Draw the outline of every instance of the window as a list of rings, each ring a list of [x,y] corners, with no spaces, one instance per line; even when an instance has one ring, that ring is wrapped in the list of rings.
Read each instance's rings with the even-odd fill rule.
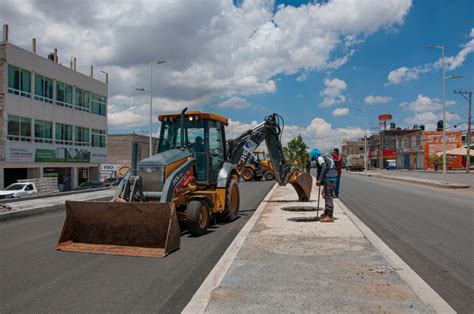
[[[17,95],[23,96],[31,99],[31,72],[16,67],[8,64],[8,92]]]
[[[41,75],[37,74],[35,74],[35,100],[43,101],[44,102],[53,103],[53,81],[50,79]]]
[[[79,88],[76,88],[75,101],[75,107],[77,110],[89,112],[90,110],[90,99],[91,93],[83,90]]]
[[[208,134],[209,142],[210,166],[210,179],[213,183],[216,180],[219,172],[225,159],[225,152],[224,129],[222,124],[215,121],[208,120],[209,130],[209,136]]]
[[[73,104],[73,90],[72,86],[69,85],[61,82],[56,82],[56,104],[60,106],[63,106],[68,108],[72,108]]]
[[[63,124],[59,123],[56,123],[55,138],[57,144],[73,145],[73,127],[70,125]]]
[[[94,147],[105,147],[105,132],[104,130],[92,129],[91,132],[91,146]]]
[[[34,128],[34,132],[35,142],[42,143],[52,143],[53,135],[53,126],[52,122],[40,120],[35,120]]]
[[[75,126],[75,145],[80,146],[89,146],[90,144],[90,136],[89,138],[90,129],[88,128],[81,127]]]
[[[31,119],[27,118],[10,115],[8,115],[8,124],[7,126],[8,140],[30,142],[31,140]]]
[[[92,113],[104,116],[106,115],[106,107],[107,97],[94,94],[92,94],[92,98],[91,111]]]

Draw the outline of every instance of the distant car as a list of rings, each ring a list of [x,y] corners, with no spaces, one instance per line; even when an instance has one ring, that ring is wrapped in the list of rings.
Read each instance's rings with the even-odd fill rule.
[[[106,186],[103,182],[97,181],[87,181],[82,183],[79,186],[74,189],[75,190],[96,189],[97,188],[107,187]]]
[[[111,177],[113,178],[108,178],[103,182],[105,185],[106,186],[118,186],[122,180],[124,178],[122,177]]]
[[[38,193],[35,183],[31,182],[26,182],[22,183],[15,183],[10,185],[6,188],[4,190],[0,190],[0,199],[7,199],[20,197],[24,196],[33,195]]]

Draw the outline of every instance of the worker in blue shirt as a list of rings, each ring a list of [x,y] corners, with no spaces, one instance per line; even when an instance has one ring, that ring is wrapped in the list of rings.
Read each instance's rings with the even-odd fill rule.
[[[329,156],[322,155],[318,149],[313,149],[310,153],[310,157],[312,161],[316,161],[317,175],[316,182],[316,186],[320,186],[323,185],[323,196],[325,200],[325,212],[321,215],[320,222],[327,223],[334,222],[333,215],[334,208],[333,199],[334,190],[336,183],[338,175],[337,168],[333,159]]]

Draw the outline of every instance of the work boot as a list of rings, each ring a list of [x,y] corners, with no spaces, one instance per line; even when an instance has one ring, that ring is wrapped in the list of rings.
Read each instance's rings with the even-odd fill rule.
[[[320,219],[320,222],[323,223],[333,223],[334,221],[333,217],[327,216],[323,217],[325,218]]]
[[[328,216],[329,215],[325,212],[320,215],[320,219],[322,219]]]

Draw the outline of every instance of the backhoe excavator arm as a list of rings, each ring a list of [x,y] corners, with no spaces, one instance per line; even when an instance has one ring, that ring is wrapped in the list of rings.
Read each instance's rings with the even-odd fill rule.
[[[297,192],[300,201],[309,201],[312,184],[312,179],[310,175],[301,171],[296,167],[290,165],[284,156],[281,138],[284,126],[282,117],[274,113],[265,118],[264,122],[245,132],[237,138],[233,140],[229,140],[230,162],[236,165],[237,172],[241,173],[248,160],[257,147],[265,140],[270,158],[274,166],[275,178],[279,185],[283,186],[289,183],[293,185]]]

